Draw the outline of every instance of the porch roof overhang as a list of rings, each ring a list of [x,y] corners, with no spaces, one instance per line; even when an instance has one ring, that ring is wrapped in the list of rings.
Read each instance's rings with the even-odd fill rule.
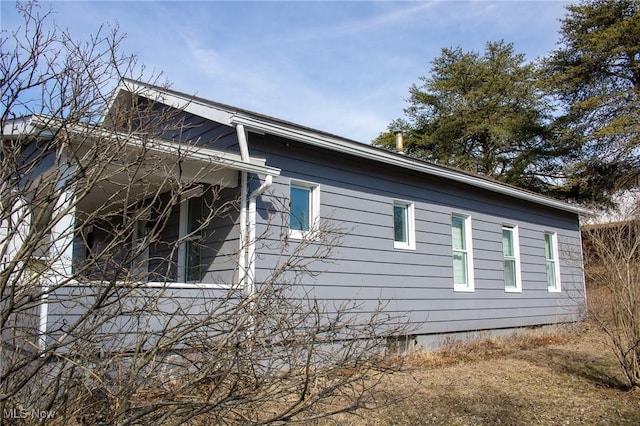
[[[241,155],[236,153],[212,148],[194,145],[186,147],[184,143],[175,142],[159,139],[154,139],[144,142],[138,138],[130,138],[128,144],[133,148],[140,148],[144,145],[145,148],[154,152],[171,156],[178,158],[182,157],[186,162],[194,165],[219,167],[239,171],[243,171],[262,175],[279,176],[280,169],[266,165],[266,159],[259,157],[251,157],[246,161],[241,158]]]
[[[90,151],[95,141],[108,142],[112,141],[117,154],[114,162],[105,164],[103,168],[108,177],[95,183],[91,191],[85,195],[79,206],[80,210],[90,210],[92,205],[98,205],[103,200],[117,193],[123,192],[123,188],[129,186],[129,193],[136,193],[144,189],[148,193],[150,188],[163,188],[168,176],[192,183],[201,183],[230,188],[239,186],[239,171],[265,176],[279,176],[280,169],[268,166],[265,158],[255,157],[243,159],[240,154],[204,146],[156,138],[146,138],[142,135],[121,132],[96,125],[79,123],[69,124],[51,117],[33,115],[18,119],[4,127],[2,140],[52,139],[65,133],[64,137],[68,142],[69,157],[73,157],[82,167],[95,160],[93,155],[84,155]],[[55,170],[55,164],[51,161],[46,168],[41,169],[31,184],[36,186],[48,176],[55,180],[65,174]],[[137,165],[142,178],[132,182],[126,163],[143,151],[145,156]]]
[[[276,176],[280,175],[280,169],[266,165],[266,158],[252,157],[246,160],[238,153],[197,145],[157,138],[148,139],[143,136],[104,128],[99,125],[94,125],[78,123],[71,125],[55,118],[37,115],[33,115],[16,120],[10,124],[6,124],[3,133],[3,139],[12,139],[28,137],[37,137],[41,138],[54,137],[57,127],[64,127],[70,136],[70,143],[77,146],[89,140],[102,140],[125,141],[127,149],[134,150],[143,148],[151,152],[177,158],[195,165],[216,167],[265,175]]]

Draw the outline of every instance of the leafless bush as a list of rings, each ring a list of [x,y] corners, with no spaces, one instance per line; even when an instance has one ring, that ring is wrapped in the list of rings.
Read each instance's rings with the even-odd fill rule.
[[[126,102],[113,103],[109,95],[122,77],[143,80],[145,70],[137,66],[135,58],[121,55],[119,28],[103,29],[87,43],[77,43],[66,31],[49,27],[49,16],[32,3],[17,6],[24,16],[24,25],[15,33],[2,35],[2,103],[6,108],[1,115],[0,225],[0,333],[0,421],[19,416],[38,423],[38,413],[50,413],[50,423],[111,424],[261,424],[326,417],[334,413],[349,412],[373,402],[376,385],[400,364],[385,357],[385,336],[404,334],[403,326],[390,327],[381,307],[364,318],[352,301],[330,309],[299,289],[298,283],[313,270],[310,265],[327,260],[344,231],[323,220],[309,239],[295,241],[258,235],[276,249],[280,260],[270,277],[250,288],[243,284],[243,244],[233,252],[215,253],[240,272],[237,277],[210,287],[190,283],[178,288],[180,257],[188,243],[197,252],[226,236],[214,234],[216,222],[237,227],[240,198],[212,179],[225,167],[213,157],[199,157],[200,167],[189,167],[192,156],[207,140],[170,141],[166,136],[189,133],[180,111],[131,98]],[[175,238],[167,238],[181,205],[196,191],[202,196],[202,215],[188,232]],[[277,236],[282,229],[282,219],[265,231]],[[147,76],[146,81],[159,85],[158,76]],[[137,267],[143,259],[148,266],[143,272]]]
[[[601,225],[590,225],[583,228],[585,267],[588,283],[598,290],[598,297],[592,297],[589,301],[589,313],[591,317],[608,336],[621,368],[630,387],[640,386],[640,218],[635,212],[618,221]]]

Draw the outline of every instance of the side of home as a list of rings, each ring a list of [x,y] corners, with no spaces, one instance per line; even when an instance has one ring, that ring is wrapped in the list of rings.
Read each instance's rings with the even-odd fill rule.
[[[138,300],[165,298],[164,312],[149,312],[141,319],[144,303],[131,307],[136,316],[106,322],[109,333],[122,329],[135,336],[137,327],[163,328],[162,316],[197,315],[207,310],[208,300],[227,300],[252,293],[262,285],[293,283],[298,294],[311,296],[328,313],[345,308],[361,315],[384,314],[397,323],[409,322],[408,334],[426,335],[500,329],[578,321],[584,317],[585,293],[578,215],[583,211],[578,207],[479,177],[372,147],[295,124],[166,89],[125,80],[114,103],[146,97],[162,108],[176,108],[175,121],[185,124],[180,132],[166,132],[154,146],[163,156],[181,155],[179,175],[169,177],[175,182],[189,175],[190,187],[170,204],[170,192],[161,193],[155,200],[139,199],[103,222],[85,223],[54,244],[66,251],[76,270],[106,242],[114,239],[114,232],[135,212],[150,206],[149,211],[135,217],[135,231],[117,248],[130,256],[119,265],[125,277],[143,285],[127,292]],[[91,306],[100,288],[90,270],[80,280],[55,288],[41,305],[39,326],[42,336],[55,329],[63,332]],[[116,199],[121,189],[107,185],[83,199],[69,215],[69,221],[89,216],[105,194]],[[323,253],[323,259],[308,259],[302,272],[292,269],[283,274],[277,273],[292,253],[304,257],[314,250]],[[135,247],[160,221],[153,215],[170,205],[157,242],[137,253]],[[340,237],[326,251],[317,231],[326,226]],[[186,141],[197,147],[185,155],[178,147]],[[204,217],[212,218],[202,230],[193,227]],[[299,254],[295,247],[311,241]]]
[[[431,175],[312,146],[275,136],[252,134],[249,140],[251,151],[268,159],[270,164],[281,169],[281,174],[275,179],[270,196],[280,199],[276,204],[291,203],[291,209],[311,222],[320,219],[344,230],[342,241],[327,260],[314,265],[314,274],[299,284],[329,306],[339,306],[343,300],[354,300],[366,311],[373,311],[382,305],[387,312],[410,319],[415,335],[517,327],[578,321],[584,317],[585,298],[579,226],[576,214]],[[257,251],[257,283],[268,277],[277,259],[266,245]],[[269,197],[264,197],[258,229],[274,225],[279,215],[268,214]],[[287,236],[294,242],[301,227],[291,216]]]

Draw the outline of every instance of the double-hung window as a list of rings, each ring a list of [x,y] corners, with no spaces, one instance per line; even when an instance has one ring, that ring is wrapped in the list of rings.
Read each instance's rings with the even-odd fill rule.
[[[303,238],[313,232],[319,218],[319,185],[306,182],[292,181],[290,185],[290,194],[289,203],[290,213],[289,222],[290,236],[294,238]]]
[[[199,282],[202,278],[202,263],[201,258],[203,209],[204,205],[202,195],[202,188],[198,187],[182,195],[182,201],[180,204],[180,223],[179,227],[180,245],[178,259],[178,282]]]
[[[412,203],[400,201],[394,201],[393,205],[394,229],[394,248],[399,249],[404,249],[415,250],[415,230],[414,207]]]
[[[473,253],[472,247],[471,226],[471,218],[468,216],[453,215],[451,223],[452,227],[453,274],[454,284],[454,291],[474,291]]]
[[[502,239],[503,255],[504,273],[505,291],[510,292],[522,292],[519,245],[519,240],[518,227],[506,225],[502,227]]]
[[[558,253],[557,233],[545,233],[544,235],[546,270],[548,292],[557,292],[561,291],[560,282],[560,273]]]

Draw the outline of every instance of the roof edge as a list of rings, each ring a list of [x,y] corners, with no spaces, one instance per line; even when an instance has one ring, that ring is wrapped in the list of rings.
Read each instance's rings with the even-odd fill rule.
[[[127,79],[125,84],[119,87],[126,89],[130,87],[137,89],[134,93],[145,96],[154,93],[159,96],[151,98],[172,106],[179,105],[188,112],[228,125],[242,124],[248,130],[260,133],[272,134],[334,151],[340,152],[374,161],[380,161],[388,164],[454,181],[500,194],[580,215],[587,215],[591,213],[590,209],[532,192],[500,182],[477,176],[461,171],[377,148],[369,145],[300,125],[239,108],[218,103],[170,89],[151,85]]]
[[[306,143],[316,146],[357,156],[367,159],[377,161],[440,177],[491,191],[497,193],[577,214],[584,215],[590,213],[588,209],[572,204],[528,191],[499,182],[473,176],[463,172],[454,170],[416,159],[348,140],[334,139],[323,135],[319,136],[307,131],[299,129],[292,129],[277,123],[272,123],[261,119],[240,114],[232,116],[232,124],[243,124],[247,129],[276,135]]]

